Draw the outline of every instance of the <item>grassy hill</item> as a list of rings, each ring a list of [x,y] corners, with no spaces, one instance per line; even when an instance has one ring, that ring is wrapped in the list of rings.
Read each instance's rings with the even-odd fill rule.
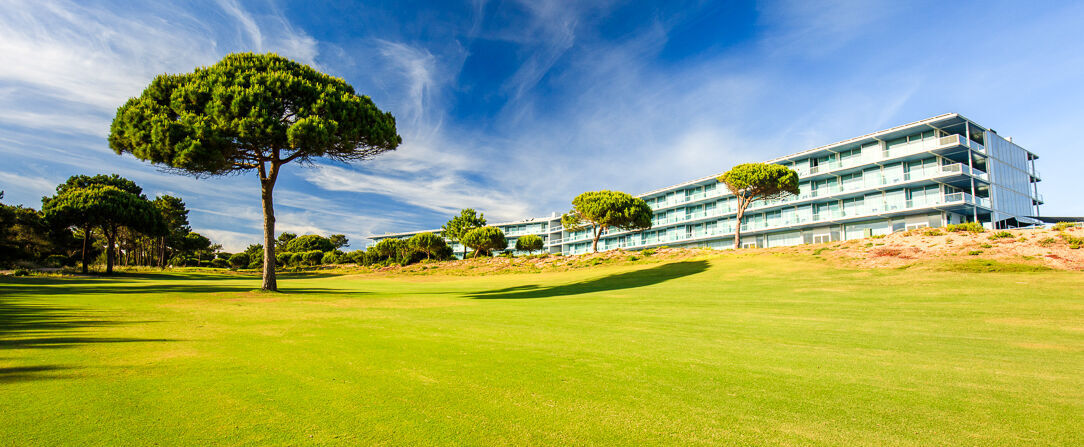
[[[390,274],[293,276],[280,281],[285,294],[257,293],[258,276],[205,273],[131,274],[114,278],[0,278],[0,445],[62,445],[473,444],[1062,445],[1084,445],[1084,273],[1069,271],[990,273],[903,269],[858,269],[808,255],[731,253],[536,273],[472,276]]]

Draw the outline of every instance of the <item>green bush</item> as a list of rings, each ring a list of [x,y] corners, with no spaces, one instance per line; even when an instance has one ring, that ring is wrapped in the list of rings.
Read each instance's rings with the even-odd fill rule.
[[[321,261],[322,264],[327,265],[340,264],[340,255],[334,251],[330,251],[323,254]]]
[[[293,252],[303,252],[318,251],[325,252],[333,250],[335,247],[329,238],[317,235],[303,235],[290,240],[286,245],[286,251]]]
[[[317,250],[312,250],[304,253],[303,256],[303,260],[308,264],[312,266],[320,265],[324,255],[324,252]]]
[[[302,264],[304,258],[302,253],[292,253],[288,261],[288,265],[293,266],[298,266]]]
[[[984,248],[992,248],[992,245],[987,243],[984,243],[979,245],[981,246],[979,247]]]
[[[1014,236],[1013,234],[1007,231],[999,231],[987,237],[990,240],[995,240],[1009,238],[1013,238]]]
[[[276,252],[275,256],[276,258],[276,265],[282,267],[287,266],[293,253],[283,251],[285,252]]]
[[[244,253],[238,253],[233,255],[229,259],[229,265],[236,269],[243,268],[248,266],[250,261],[248,254]]]
[[[15,276],[26,276],[30,275],[30,271],[26,269],[20,269],[22,268],[13,270],[12,275]]]
[[[1067,244],[1072,245],[1078,245],[1076,246],[1084,245],[1084,237],[1074,236],[1064,232],[1059,233],[1059,237],[1064,240]]]
[[[220,258],[216,258],[211,261],[211,263],[212,267],[219,268],[228,268],[230,265],[227,259]]]
[[[924,231],[924,235],[929,236],[940,236],[944,234],[939,229],[933,228],[935,229],[928,229]]]
[[[1047,237],[1038,241],[1038,244],[1043,247],[1048,247],[1052,245],[1056,242],[1056,239],[1055,239],[1051,237]]]
[[[69,264],[71,258],[61,255],[53,254],[45,258],[44,262],[44,266],[56,268],[63,267]]]
[[[652,249],[648,248],[650,249],[645,249],[640,251],[641,254],[646,257],[655,254],[655,249]]]
[[[1064,222],[1059,222],[1054,225],[1053,228],[1056,231],[1062,231],[1069,228],[1080,227],[1082,223],[1078,222],[1070,222],[1062,221]]]
[[[985,229],[980,223],[976,222],[966,222],[968,223],[955,224],[951,224],[944,227],[946,231],[951,232],[964,232],[981,233],[985,231]]]
[[[981,250],[973,250],[968,252],[968,255],[972,255],[973,256],[982,254],[984,252]]]

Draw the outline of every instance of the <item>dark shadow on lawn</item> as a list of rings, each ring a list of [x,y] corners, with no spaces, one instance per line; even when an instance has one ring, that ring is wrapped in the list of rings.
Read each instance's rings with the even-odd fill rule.
[[[258,278],[242,283],[205,283],[206,279],[229,280],[239,279],[226,276],[212,276],[208,278],[173,275],[159,275],[151,277],[147,275],[131,276],[121,276],[86,278],[49,277],[4,279],[0,281],[0,296],[23,296],[69,294],[91,294],[102,295],[172,293],[187,293],[196,294],[257,291],[261,283]],[[288,282],[280,285],[280,291],[287,294],[297,293],[310,294],[339,293],[359,294],[363,292],[312,287],[291,287]]]
[[[64,366],[47,365],[45,366],[33,366],[0,368],[0,384],[10,383],[22,381],[63,378],[68,376],[57,376],[50,373],[72,369]]]
[[[546,298],[643,287],[656,284],[666,281],[703,272],[708,268],[708,262],[700,260],[670,263],[646,269],[612,275],[570,284],[548,287],[540,287],[536,285],[519,286],[477,293],[467,296],[477,299],[513,299]]]
[[[168,342],[176,340],[149,338],[112,337],[95,337],[90,333],[97,329],[114,326],[151,323],[147,321],[125,321],[104,319],[96,312],[61,306],[21,302],[5,297],[0,297],[0,350],[37,349],[62,349],[94,344],[151,342]],[[53,374],[59,370],[72,370],[72,367],[53,365],[33,365],[31,366],[7,367],[0,368],[0,383],[5,383],[28,380],[57,379],[71,376]]]

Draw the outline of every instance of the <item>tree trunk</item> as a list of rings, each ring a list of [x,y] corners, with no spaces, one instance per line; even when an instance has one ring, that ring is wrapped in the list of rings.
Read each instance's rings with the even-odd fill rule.
[[[262,289],[266,291],[278,291],[275,270],[275,220],[273,206],[273,189],[278,167],[272,164],[272,170],[271,175],[265,178],[261,178],[262,194],[262,205],[264,221],[264,241],[263,278]]]
[[[88,241],[90,234],[89,226],[85,224],[83,228],[84,228],[83,242],[82,251],[82,273],[87,275],[88,271],[87,263],[88,265],[88,247],[89,241]]]
[[[594,232],[595,233],[593,239],[592,246],[592,250],[595,254],[596,253],[598,252],[597,247],[598,242],[602,233],[603,227],[599,226]]]
[[[739,199],[739,209],[737,210],[736,219],[735,233],[734,240],[734,249],[740,249],[741,247],[740,243],[742,219],[744,215],[745,208]]]
[[[115,228],[105,230],[107,238],[107,245],[106,260],[107,264],[106,269],[106,274],[110,276],[113,272],[113,267],[115,256],[115,252],[114,250],[116,238],[116,228]]]

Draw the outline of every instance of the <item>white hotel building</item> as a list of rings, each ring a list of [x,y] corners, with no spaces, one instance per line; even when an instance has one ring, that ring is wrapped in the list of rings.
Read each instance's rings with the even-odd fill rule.
[[[1034,166],[1035,154],[990,130],[958,114],[946,114],[766,161],[790,167],[799,173],[801,194],[779,200],[754,202],[745,213],[742,229],[742,246],[769,247],[854,239],[909,229],[975,221],[991,228],[1007,228],[1037,224],[1042,197],[1036,190],[1040,177]],[[599,250],[648,248],[657,246],[731,248],[735,226],[735,199],[714,175],[639,194],[654,211],[652,229],[636,232],[610,230],[599,240]],[[590,250],[590,230],[565,231],[557,213],[547,217],[495,224],[505,232],[512,249],[518,236],[533,234],[543,236],[549,253],[579,254]],[[406,238],[426,230],[374,236],[370,239]],[[453,246],[457,254],[462,247]]]

